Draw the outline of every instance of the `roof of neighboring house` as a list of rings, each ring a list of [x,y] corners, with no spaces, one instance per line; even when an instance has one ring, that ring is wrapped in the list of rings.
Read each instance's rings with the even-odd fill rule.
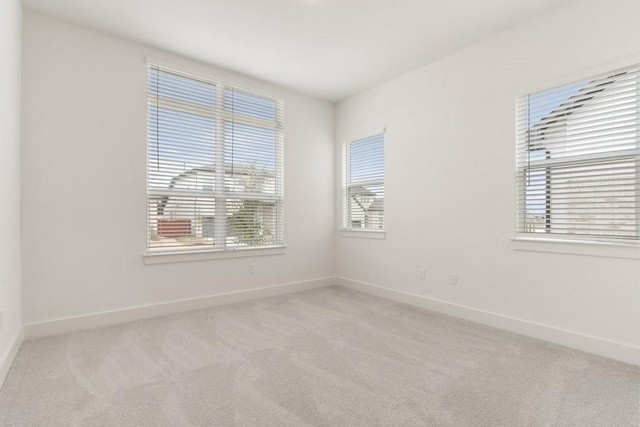
[[[553,110],[548,114],[540,119],[531,129],[531,133],[536,135],[537,139],[543,139],[546,132],[551,126],[556,126],[562,122],[566,122],[569,117],[583,106],[589,101],[595,98],[598,94],[603,92],[607,89],[606,85],[610,85],[615,82],[615,78],[627,74],[627,70],[620,73],[609,76],[603,79],[598,79],[591,81],[585,86],[579,89],[577,93],[573,95],[566,101],[560,104],[558,108]]]
[[[167,186],[168,189],[173,189],[180,180],[196,175],[203,172],[215,174],[215,166],[211,164],[207,164],[189,169],[171,178],[170,182]],[[238,166],[236,165],[232,168],[226,168],[225,173],[231,173],[235,176],[242,175],[248,176],[252,173],[259,172],[263,174],[263,177],[274,175],[263,169],[257,169],[253,166]],[[163,214],[170,197],[168,196],[162,196],[157,207],[159,216]]]

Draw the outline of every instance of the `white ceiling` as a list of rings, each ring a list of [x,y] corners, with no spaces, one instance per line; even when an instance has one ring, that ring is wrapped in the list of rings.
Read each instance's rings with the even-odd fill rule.
[[[397,76],[491,35],[565,4],[571,0],[23,0],[24,7],[132,40],[152,45],[288,87],[298,91],[333,101],[337,101]]]

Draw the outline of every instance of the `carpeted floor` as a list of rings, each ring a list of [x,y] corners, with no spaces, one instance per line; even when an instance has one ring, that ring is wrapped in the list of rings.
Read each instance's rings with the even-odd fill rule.
[[[640,422],[640,369],[616,362],[337,287],[331,287],[273,298],[25,342],[0,394],[0,425],[97,425],[120,426],[173,425],[298,425],[543,426],[638,426]]]

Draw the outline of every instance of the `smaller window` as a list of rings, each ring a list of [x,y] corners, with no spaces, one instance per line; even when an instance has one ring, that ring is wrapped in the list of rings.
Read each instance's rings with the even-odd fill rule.
[[[382,231],[384,227],[384,134],[380,133],[369,137],[345,143],[343,149],[343,228],[351,230],[361,230]]]

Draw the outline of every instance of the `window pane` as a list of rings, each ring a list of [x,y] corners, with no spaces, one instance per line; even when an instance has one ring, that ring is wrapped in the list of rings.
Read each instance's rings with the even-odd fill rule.
[[[215,162],[215,120],[194,114],[150,106],[148,116],[148,178],[149,186],[155,188],[168,188],[174,186],[180,181],[180,186],[185,189],[195,190],[205,185],[212,185],[212,182],[206,183],[198,179],[200,174],[206,172],[211,177]]]

